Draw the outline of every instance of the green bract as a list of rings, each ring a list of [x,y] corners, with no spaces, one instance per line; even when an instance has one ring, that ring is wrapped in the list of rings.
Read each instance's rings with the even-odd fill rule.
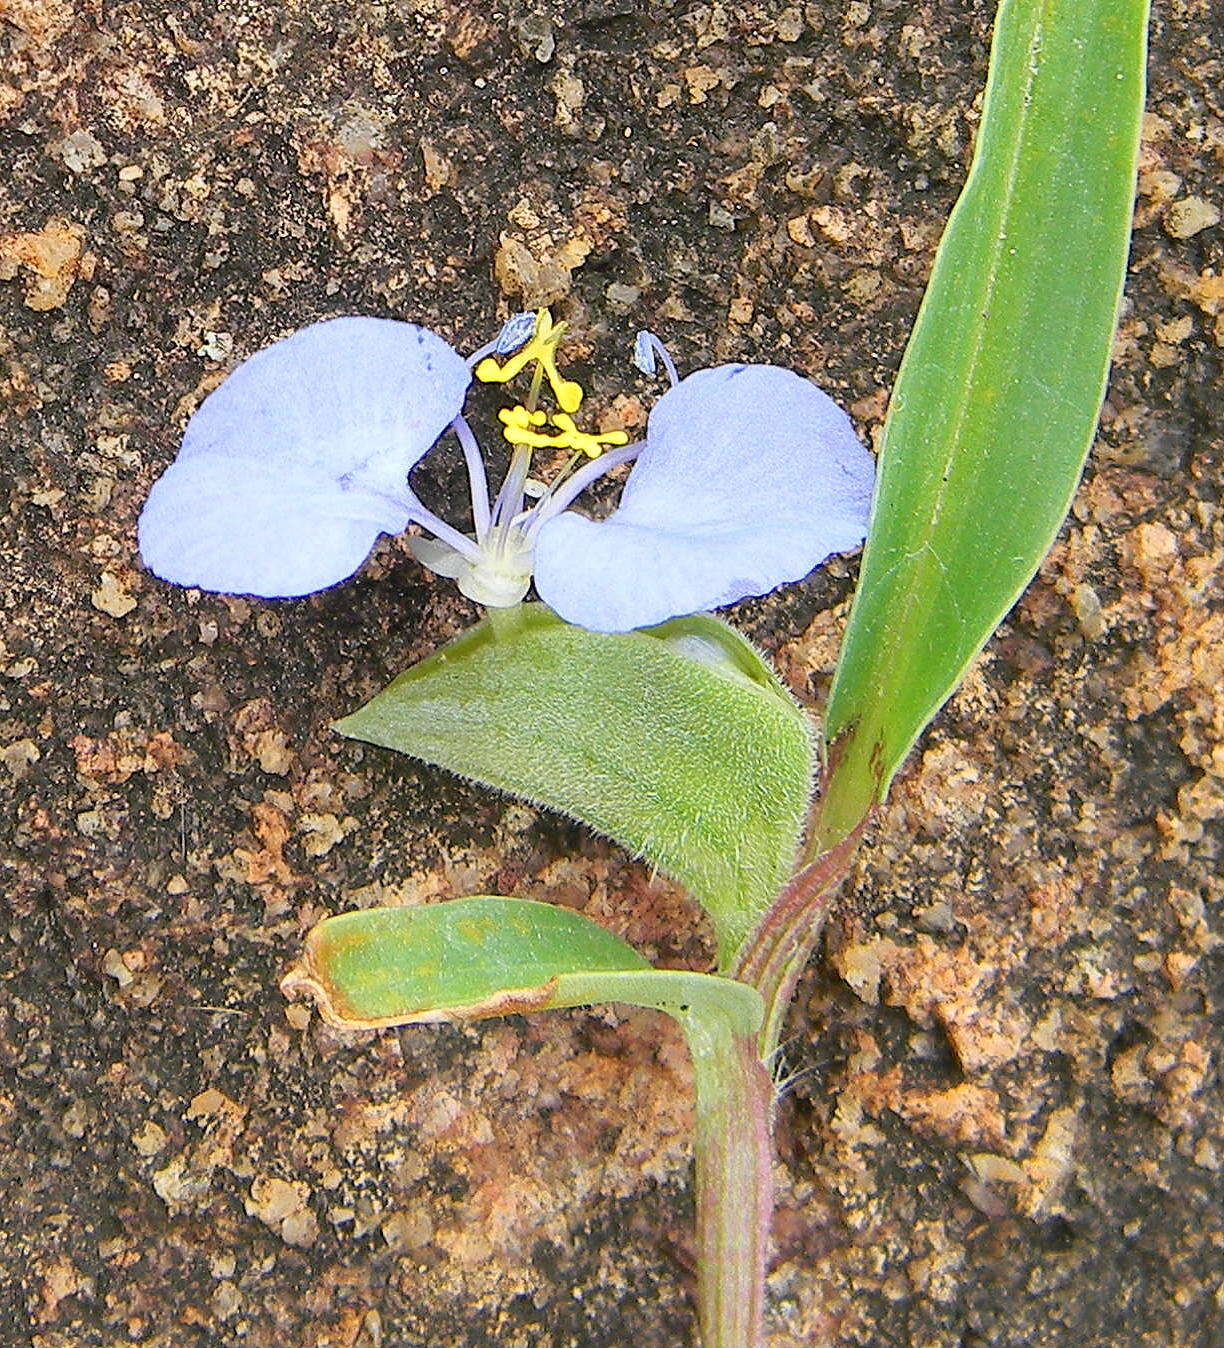
[[[702,616],[677,620],[654,629],[618,635],[599,634],[566,625],[542,605],[529,605],[497,624],[487,620],[397,679],[363,708],[336,724],[347,735],[400,751],[570,815],[615,839],[685,885],[712,915],[724,968],[791,872],[808,803],[813,749],[808,720],[748,642],[718,620]]]

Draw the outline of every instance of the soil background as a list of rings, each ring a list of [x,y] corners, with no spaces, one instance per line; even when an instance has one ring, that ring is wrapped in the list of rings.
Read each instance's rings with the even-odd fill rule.
[[[473,620],[477,612],[386,539],[356,580],[303,602],[270,604],[176,590],[142,572],[135,549],[136,514],[194,407],[238,360],[312,319],[354,311],[421,321],[471,351],[512,311],[547,300],[572,326],[571,359],[604,423],[638,429],[659,387],[630,366],[634,330],[657,331],[685,370],[731,358],[784,363],[816,378],[875,437],[942,224],[962,182],[983,87],[992,6],[977,0],[731,6],[583,0],[549,10],[422,1],[310,5],[0,0],[0,591],[0,868],[0,1343],[41,1348],[670,1346],[691,1343],[687,1062],[675,1032],[653,1014],[616,1009],[361,1037],[337,1035],[276,985],[314,919],[349,906],[503,891],[553,899],[615,927],[657,960],[703,967],[709,933],[683,896],[583,829],[329,732],[330,722]],[[908,764],[800,992],[787,1039],[770,1346],[1178,1348],[1224,1344],[1219,905],[1224,762],[1220,365],[1224,326],[1219,174],[1224,153],[1220,14],[1208,0],[1158,3],[1131,275],[1097,450],[1053,556]],[[851,558],[732,614],[816,711],[825,697],[856,564]],[[458,453],[441,449],[417,473],[428,502],[458,520],[465,494]],[[491,444],[492,398],[474,417]]]

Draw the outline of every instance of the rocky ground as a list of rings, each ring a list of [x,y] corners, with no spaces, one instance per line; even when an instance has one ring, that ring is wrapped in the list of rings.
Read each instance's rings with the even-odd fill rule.
[[[0,0],[0,550],[0,849],[7,919],[0,937],[0,1341],[39,1348],[620,1346],[691,1344],[687,1062],[674,1032],[650,1013],[565,1014],[353,1039],[280,997],[276,980],[316,917],[351,905],[492,891],[552,897],[616,927],[651,955],[702,966],[708,935],[684,898],[578,828],[331,734],[327,724],[471,621],[476,612],[387,540],[357,580],[311,600],[275,605],[173,590],[140,570],[134,520],[193,408],[239,358],[316,317],[358,311],[423,321],[472,349],[512,310],[547,300],[573,327],[572,354],[606,425],[639,426],[658,388],[628,363],[633,331],[653,327],[687,368],[732,357],[783,362],[817,378],[875,435],[943,220],[962,181],[983,79],[992,6],[981,0],[730,6],[599,0],[535,9],[417,0],[355,6]],[[1209,0],[1158,3],[1132,268],[1112,379],[1092,466],[1051,559],[905,771],[796,1003],[788,1046],[769,1344],[933,1348],[1203,1348],[1224,1343],[1219,916],[1224,757],[1220,368],[1224,307],[1219,175],[1224,152],[1219,16]],[[855,565],[848,561],[732,614],[816,709],[826,693]],[[446,452],[422,469],[430,502],[459,509],[462,465]]]

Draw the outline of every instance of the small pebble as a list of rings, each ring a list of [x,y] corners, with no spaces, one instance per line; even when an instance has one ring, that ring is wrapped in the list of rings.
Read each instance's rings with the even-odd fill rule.
[[[1218,225],[1221,218],[1220,209],[1200,196],[1190,196],[1173,202],[1166,210],[1163,221],[1165,232],[1173,238],[1184,239],[1191,237],[1205,229]]]

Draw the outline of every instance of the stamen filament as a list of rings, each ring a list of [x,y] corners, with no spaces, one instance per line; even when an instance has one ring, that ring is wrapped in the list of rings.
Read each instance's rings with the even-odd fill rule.
[[[474,562],[481,557],[481,549],[471,539],[454,528],[425,508],[410,490],[402,503],[409,513],[410,520],[427,530],[440,540],[453,548],[462,555]]]
[[[492,528],[498,532],[495,546],[500,546],[504,541],[512,521],[523,509],[523,491],[530,468],[532,455],[530,448],[520,446],[515,448],[505,477],[492,510]]]
[[[489,531],[491,515],[487,477],[483,459],[478,443],[464,417],[460,415],[456,418],[451,427],[458,438],[464,454],[470,486],[475,533],[478,541],[482,541]]]
[[[528,514],[528,522],[525,532],[528,541],[533,541],[543,523],[564,510],[589,486],[612,469],[634,460],[643,449],[643,441],[612,449],[588,463],[561,486],[540,501]]]
[[[537,409],[539,394],[542,386],[545,370],[543,359],[536,361],[529,388],[524,404],[529,412],[535,412]]]

